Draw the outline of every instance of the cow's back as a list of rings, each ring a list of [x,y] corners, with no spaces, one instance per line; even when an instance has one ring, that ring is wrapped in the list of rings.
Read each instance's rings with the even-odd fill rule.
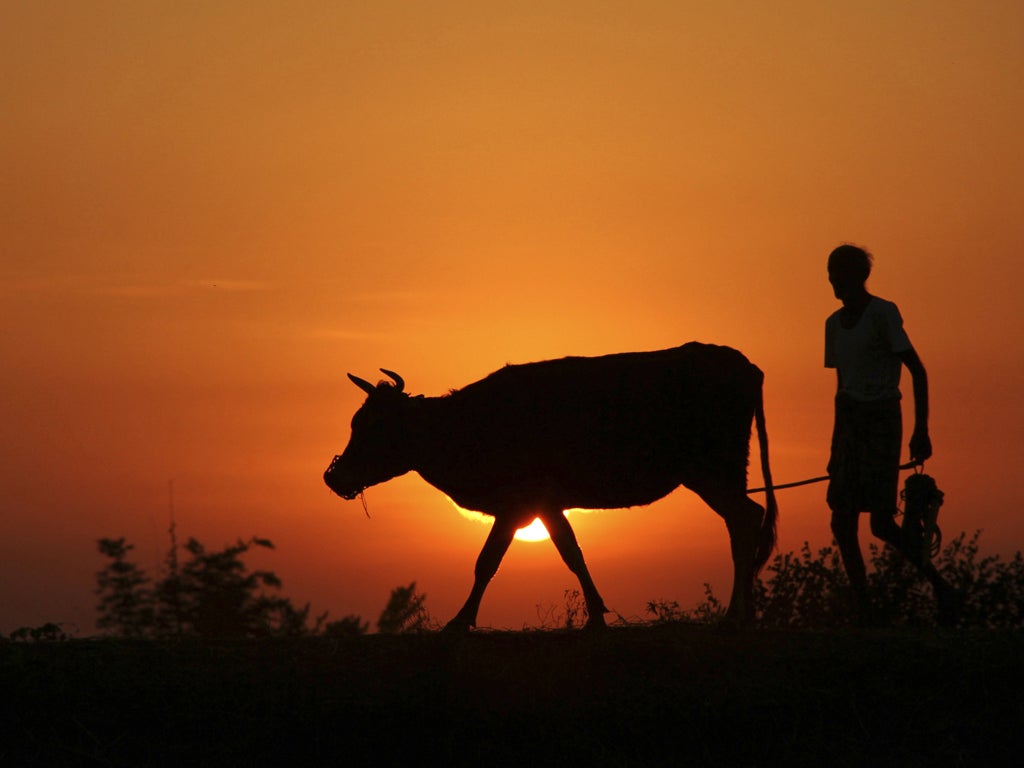
[[[509,365],[453,394],[465,407],[487,409],[499,405],[524,413],[546,414],[549,418],[570,421],[575,417],[599,415],[603,420],[614,420],[616,413],[626,408],[636,413],[650,411],[665,415],[672,413],[691,416],[691,401],[697,397],[705,407],[731,403],[738,397],[756,395],[761,386],[763,375],[743,354],[729,347],[692,342],[679,347],[658,351],[615,354],[597,357],[573,357],[516,365]]]
[[[473,462],[474,472],[506,488],[517,486],[526,497],[545,492],[564,498],[565,506],[612,507],[648,503],[677,487],[713,475],[726,483],[745,483],[751,421],[764,376],[736,349],[695,342],[661,351],[616,354],[599,357],[573,357],[506,367],[448,396],[451,437],[467,448],[465,460]]]

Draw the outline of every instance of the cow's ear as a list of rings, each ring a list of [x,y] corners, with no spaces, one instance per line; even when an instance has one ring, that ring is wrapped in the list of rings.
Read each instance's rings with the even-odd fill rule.
[[[348,378],[357,386],[369,395],[375,394],[375,387],[367,381],[349,373]]]

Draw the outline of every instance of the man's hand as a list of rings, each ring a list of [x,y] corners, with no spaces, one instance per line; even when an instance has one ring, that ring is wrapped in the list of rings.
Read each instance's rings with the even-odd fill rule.
[[[919,428],[914,431],[909,444],[910,455],[912,460],[917,463],[922,463],[932,456],[932,448],[930,438],[926,428],[922,429]]]

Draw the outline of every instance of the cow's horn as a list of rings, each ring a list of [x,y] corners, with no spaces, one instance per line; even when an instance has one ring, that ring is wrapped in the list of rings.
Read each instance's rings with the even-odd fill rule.
[[[380,368],[381,372],[388,376],[394,381],[395,387],[397,392],[402,392],[404,389],[405,383],[402,377],[395,373],[386,369]]]
[[[375,391],[375,387],[367,381],[349,373],[348,378],[357,386],[368,394],[372,395]]]

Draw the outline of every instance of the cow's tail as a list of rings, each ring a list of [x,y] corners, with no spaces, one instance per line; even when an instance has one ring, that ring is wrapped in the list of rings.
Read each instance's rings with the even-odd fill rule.
[[[767,432],[766,432],[762,385],[759,389],[755,413],[755,420],[760,450],[760,459],[766,494],[765,513],[759,533],[755,557],[754,570],[756,576],[768,560],[776,545],[778,510],[771,475],[769,458]]]

